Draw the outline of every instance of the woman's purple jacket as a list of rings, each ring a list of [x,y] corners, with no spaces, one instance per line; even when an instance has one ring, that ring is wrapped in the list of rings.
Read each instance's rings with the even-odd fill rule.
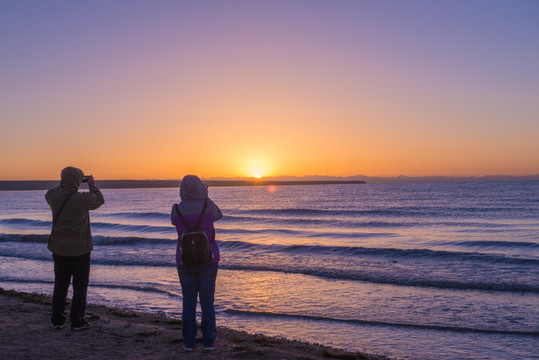
[[[188,175],[183,178],[180,188],[180,194],[181,200],[178,206],[180,211],[185,219],[189,223],[196,223],[204,205],[204,201],[207,200],[207,209],[202,221],[201,226],[209,240],[213,256],[211,263],[217,263],[220,259],[220,252],[214,237],[214,221],[219,220],[223,216],[220,210],[214,202],[208,198],[207,186],[197,177],[193,175]],[[174,203],[171,212],[171,222],[176,228],[179,240],[184,230],[184,226],[179,217]],[[177,266],[181,266],[182,264],[179,244],[178,240],[176,250],[176,262]]]

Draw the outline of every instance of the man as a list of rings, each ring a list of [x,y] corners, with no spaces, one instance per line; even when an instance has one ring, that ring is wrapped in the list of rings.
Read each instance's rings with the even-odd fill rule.
[[[82,330],[91,328],[91,324],[85,321],[84,317],[86,306],[87,287],[89,282],[90,262],[90,253],[93,248],[89,216],[89,210],[94,210],[98,208],[105,202],[100,190],[96,187],[92,176],[86,177],[80,169],[73,167],[67,167],[62,170],[60,185],[48,191],[45,197],[53,213],[53,226],[47,247],[53,254],[55,279],[53,296],[51,321],[55,329],[60,329],[64,327],[65,319],[64,312],[67,294],[71,280],[73,276],[73,296],[70,314],[71,330]],[[78,192],[79,184],[84,181],[88,181],[89,192]]]

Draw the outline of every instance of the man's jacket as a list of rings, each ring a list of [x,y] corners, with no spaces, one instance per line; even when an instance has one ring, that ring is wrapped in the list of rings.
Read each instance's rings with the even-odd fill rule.
[[[74,192],[67,202],[57,220],[56,224],[54,225],[48,245],[48,249],[56,255],[67,256],[77,256],[85,254],[89,252],[93,249],[93,245],[90,226],[89,211],[99,208],[104,202],[104,198],[99,189],[95,186],[89,186],[89,192],[79,192],[78,187],[82,181],[83,173],[80,169],[69,167],[62,171],[61,185],[51,189],[46,194],[45,198],[51,209],[54,217],[64,201],[68,197],[70,193]]]

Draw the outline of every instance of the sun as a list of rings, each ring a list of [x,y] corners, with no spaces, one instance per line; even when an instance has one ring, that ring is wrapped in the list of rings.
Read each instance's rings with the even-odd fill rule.
[[[257,179],[260,179],[264,177],[271,176],[271,168],[266,160],[262,158],[252,158],[246,160],[244,165],[242,171],[245,176]]]

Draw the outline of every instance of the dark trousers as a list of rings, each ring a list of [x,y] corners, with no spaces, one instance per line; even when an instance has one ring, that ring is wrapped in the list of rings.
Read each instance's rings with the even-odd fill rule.
[[[87,290],[89,281],[90,265],[90,253],[78,256],[62,256],[53,254],[55,278],[52,306],[52,313],[51,322],[55,325],[63,324],[65,320],[64,312],[68,290],[71,280],[73,276],[73,296],[70,314],[71,326],[79,326],[83,324],[86,305]]]

